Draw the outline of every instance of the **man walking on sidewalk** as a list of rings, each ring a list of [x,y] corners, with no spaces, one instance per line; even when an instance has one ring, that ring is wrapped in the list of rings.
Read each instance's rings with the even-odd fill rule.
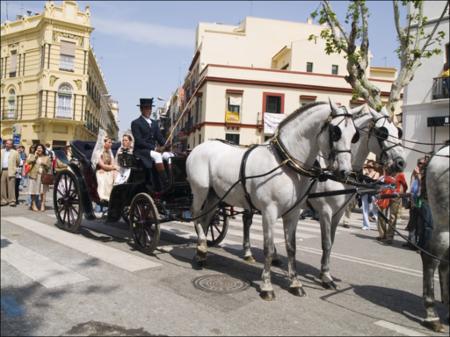
[[[19,155],[16,150],[13,149],[13,141],[9,138],[5,143],[5,148],[1,150],[0,155],[1,179],[0,183],[1,185],[1,206],[9,205],[15,208],[16,204],[15,186],[16,172],[17,168],[20,162]]]

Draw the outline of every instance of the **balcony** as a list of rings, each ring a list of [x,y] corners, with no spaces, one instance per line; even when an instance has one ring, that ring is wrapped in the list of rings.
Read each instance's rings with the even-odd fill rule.
[[[449,88],[450,78],[448,77],[438,77],[433,79],[432,94],[432,98],[433,100],[444,99],[448,99],[449,97]]]

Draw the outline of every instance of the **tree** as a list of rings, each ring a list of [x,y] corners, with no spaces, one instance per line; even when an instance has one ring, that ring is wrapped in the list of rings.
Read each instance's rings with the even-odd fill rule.
[[[352,86],[354,98],[362,97],[370,106],[378,111],[382,109],[381,90],[369,80],[367,72],[369,47],[368,26],[369,11],[364,0],[351,0],[345,18],[345,23],[351,25],[348,33],[339,21],[328,0],[323,0],[320,8],[311,14],[312,18],[319,17],[319,24],[327,24],[328,28],[321,31],[320,37],[325,40],[325,50],[326,54],[337,53],[343,53],[347,61],[347,68],[348,74],[344,79]],[[447,1],[444,10],[430,32],[426,33],[425,28],[429,19],[423,13],[423,0],[393,0],[394,22],[399,46],[396,51],[400,61],[400,69],[396,78],[392,84],[389,98],[386,108],[392,120],[396,123],[395,111],[400,100],[402,90],[413,78],[415,71],[420,67],[422,59],[428,58],[441,52],[440,44],[445,35],[443,31],[436,32],[440,23],[447,12],[449,5]],[[409,6],[406,16],[406,27],[401,28],[401,5],[405,9]],[[310,35],[309,40],[316,39],[318,36]]]

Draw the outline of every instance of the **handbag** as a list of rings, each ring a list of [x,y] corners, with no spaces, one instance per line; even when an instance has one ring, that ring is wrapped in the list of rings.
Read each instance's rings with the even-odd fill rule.
[[[54,176],[53,174],[49,174],[45,173],[46,174],[42,174],[41,180],[42,184],[47,185],[53,185],[54,183]]]
[[[24,169],[24,174],[25,176],[28,175],[28,174],[31,170],[32,166],[30,164],[26,164],[25,162]]]

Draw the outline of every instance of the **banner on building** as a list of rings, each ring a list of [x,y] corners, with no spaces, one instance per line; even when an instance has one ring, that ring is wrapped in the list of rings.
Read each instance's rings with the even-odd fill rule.
[[[280,122],[284,119],[285,115],[283,114],[273,113],[269,113],[265,112],[264,115],[264,134],[273,134],[277,128]]]
[[[240,116],[239,112],[230,111],[226,111],[225,120],[226,123],[239,123],[240,121]]]

